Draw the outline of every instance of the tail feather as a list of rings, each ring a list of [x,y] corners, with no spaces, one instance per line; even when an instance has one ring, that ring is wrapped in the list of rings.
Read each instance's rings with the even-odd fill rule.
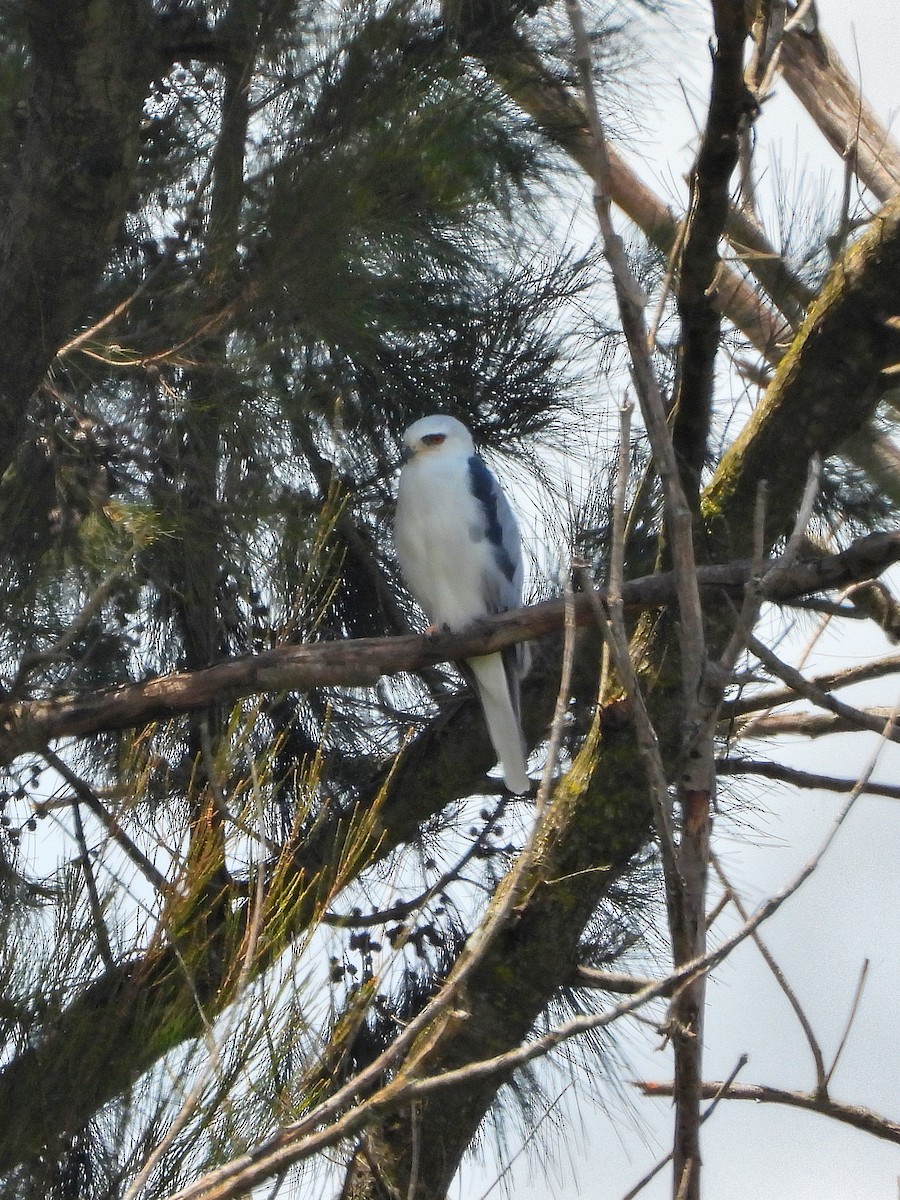
[[[531,786],[527,773],[525,745],[518,714],[518,673],[508,669],[501,653],[467,660],[482,707],[491,741],[498,756],[507,788],[518,795],[527,793]]]

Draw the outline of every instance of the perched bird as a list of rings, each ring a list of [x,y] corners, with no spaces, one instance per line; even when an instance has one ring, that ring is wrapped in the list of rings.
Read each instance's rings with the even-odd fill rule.
[[[397,559],[411,592],[435,626],[460,631],[481,618],[522,605],[523,566],[519,533],[513,512],[495,477],[476,453],[470,431],[459,421],[445,414],[422,418],[406,429],[394,528]],[[500,762],[506,787],[521,795],[530,790],[520,718],[520,680],[528,669],[528,648],[521,644],[465,661],[483,709],[491,740]]]

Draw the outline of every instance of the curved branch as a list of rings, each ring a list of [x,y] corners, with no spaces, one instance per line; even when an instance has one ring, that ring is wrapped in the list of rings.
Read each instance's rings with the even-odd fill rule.
[[[721,1098],[780,1104],[816,1112],[849,1125],[881,1139],[900,1144],[900,1123],[861,1106],[847,1104],[833,1100],[826,1094],[787,1090],[763,1085],[733,1083],[727,1086],[716,1082],[708,1082],[703,1084],[703,1097],[710,1098],[721,1094]],[[646,1096],[667,1098],[672,1096],[672,1083],[640,1082],[636,1085]]]

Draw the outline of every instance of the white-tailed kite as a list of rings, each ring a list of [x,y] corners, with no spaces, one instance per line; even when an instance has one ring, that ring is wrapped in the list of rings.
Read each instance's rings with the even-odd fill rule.
[[[460,631],[481,618],[522,605],[523,567],[519,531],[512,510],[495,477],[475,451],[470,431],[459,421],[447,415],[433,415],[417,421],[406,430],[395,520],[395,543],[399,564],[412,593],[434,625]],[[498,653],[466,660],[508,788],[519,795],[529,791],[524,740],[520,722],[520,680],[528,668],[527,646],[519,643]]]

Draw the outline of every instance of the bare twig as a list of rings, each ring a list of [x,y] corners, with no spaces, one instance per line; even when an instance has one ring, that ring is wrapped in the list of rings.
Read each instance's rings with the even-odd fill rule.
[[[421,1102],[414,1099],[411,1104],[411,1117],[412,1139],[410,1174],[406,1200],[415,1200],[418,1183],[419,1167],[421,1148],[420,1144],[421,1130]]]
[[[894,674],[900,671],[900,654],[884,657],[837,671],[815,676],[807,682],[821,690],[828,692],[844,687]],[[787,687],[780,689],[772,689],[724,702],[721,713],[724,720],[796,702],[797,694],[793,688]]]
[[[103,910],[91,862],[79,805],[76,801],[72,809],[82,868],[88,893],[90,907],[101,959],[108,970],[113,968],[115,962],[103,914]]]
[[[721,1086],[718,1092],[714,1095],[710,1104],[703,1112],[700,1117],[700,1124],[704,1123],[712,1114],[727,1089],[731,1085],[748,1061],[748,1055],[742,1054],[727,1079]],[[623,1196],[621,1200],[633,1200],[673,1158],[671,1150],[653,1166],[650,1171],[641,1178],[636,1185]],[[638,1087],[645,1088],[646,1084],[638,1083]]]
[[[810,460],[806,482],[794,525],[783,556],[778,567],[784,570],[796,561],[807,534],[807,530],[813,514],[815,502],[819,493],[822,471],[821,457],[816,453]]]
[[[870,960],[866,959],[863,964],[858,981],[850,1011],[843,1034],[831,1065],[825,1076],[824,1083],[826,1087],[830,1082],[846,1045],[860,1002],[867,977]]]
[[[743,0],[711,0],[715,35],[712,44],[712,76],[708,109],[697,155],[690,176],[690,200],[677,294],[680,330],[672,438],[684,482],[696,503],[701,471],[706,463],[714,394],[714,366],[720,349],[721,315],[713,300],[715,280],[722,266],[719,250],[720,241],[729,221],[731,177],[738,162],[741,133],[746,130],[757,107],[744,81],[743,60],[747,33],[747,7]]]
[[[755,775],[785,783],[801,788],[826,790],[838,793],[848,793],[856,787],[858,781],[848,778],[838,778],[791,767],[778,763],[738,756],[730,756],[716,760],[717,772],[721,775]],[[870,781],[866,786],[866,794],[900,800],[900,785],[879,784]]]
[[[567,572],[565,583],[565,632],[560,683],[556,699],[546,757],[536,798],[536,807],[538,814],[544,810],[549,799],[553,776],[556,770],[571,693],[571,686],[575,644],[574,596],[572,587],[571,572]]]
[[[788,1001],[800,1024],[814,1060],[818,1089],[824,1089],[827,1083],[824,1059],[820,1046],[810,1023],[796,994],[789,984],[777,962],[762,939],[758,931],[754,931],[751,937],[765,962]],[[716,856],[712,854],[711,861],[716,874],[745,924],[749,915],[740,897],[727,878]]]
[[[665,768],[657,736],[630,656],[621,616],[617,619],[615,602],[610,598],[605,612],[587,568],[579,568],[578,573],[582,588],[592,603],[598,627],[610,648],[619,678],[630,704],[642,763],[647,774],[651,801],[664,864],[667,864],[667,886],[678,889],[677,849]]]
[[[747,646],[744,631],[755,627],[765,588],[764,561],[765,510],[767,489],[765,481],[760,481],[756,496],[753,547],[753,568],[745,585],[742,606],[730,638],[722,653],[710,673],[713,677],[714,686],[707,714],[708,723],[720,718],[724,707],[723,692],[725,686],[732,678],[736,662]],[[711,726],[708,731],[708,736],[712,736]]]
[[[857,727],[873,730],[894,741],[900,741],[900,729],[890,722],[886,725],[876,717],[872,717],[866,712],[836,699],[804,678],[801,673],[781,660],[763,643],[752,634],[747,633],[747,646],[766,668],[781,679],[800,696],[853,724]]]
[[[102,824],[110,837],[145,876],[161,896],[170,896],[173,886],[125,832],[117,820],[111,815],[97,798],[90,786],[74,773],[62,759],[48,748],[43,748],[42,755],[50,766],[66,781],[78,798]]]
[[[754,738],[766,738],[779,735],[788,735],[812,738],[857,731],[862,727],[881,732],[886,722],[892,721],[892,709],[882,706],[874,706],[861,710],[854,710],[853,716],[841,716],[831,713],[808,713],[804,712],[775,714],[754,719],[750,736]],[[900,725],[893,720],[894,733],[900,730]],[[862,726],[857,715],[861,713],[865,719]]]
[[[683,669],[683,691],[688,712],[696,699],[705,658],[704,636],[692,536],[692,514],[683,490],[668,425],[664,401],[649,352],[642,291],[630,267],[621,238],[617,234],[611,216],[612,172],[593,82],[590,42],[578,0],[566,0],[566,8],[574,35],[576,63],[585,100],[596,161],[594,202],[606,257],[611,267],[622,327],[628,345],[634,381],[655,464],[663,488],[680,616],[679,632]]]
[[[459,878],[464,868],[476,857],[489,840],[491,829],[506,808],[506,797],[502,795],[490,817],[461,858],[432,884],[415,897],[409,900],[396,902],[389,907],[369,914],[346,915],[326,912],[322,919],[326,925],[341,928],[362,928],[382,925],[390,921],[402,920],[428,903],[442,892],[455,880]]]
[[[623,600],[626,529],[626,501],[629,476],[631,423],[633,407],[629,400],[619,408],[619,439],[616,475],[612,515],[612,534],[609,561],[610,570],[609,603],[621,608]]]

